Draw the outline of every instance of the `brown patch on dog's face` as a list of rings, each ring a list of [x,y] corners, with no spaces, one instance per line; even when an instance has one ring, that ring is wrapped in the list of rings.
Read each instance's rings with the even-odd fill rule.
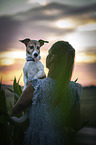
[[[30,40],[28,44],[27,45],[27,53],[32,54],[34,50],[35,51],[38,52],[39,55],[40,51],[40,43],[38,41],[34,40]]]
[[[23,40],[18,40],[21,42],[25,44],[27,53],[31,55],[32,55],[33,58],[35,58],[39,56],[40,52],[40,47],[44,45],[44,43],[50,43],[47,41],[45,41],[41,39],[37,41],[38,40],[31,40],[28,38],[27,38]]]

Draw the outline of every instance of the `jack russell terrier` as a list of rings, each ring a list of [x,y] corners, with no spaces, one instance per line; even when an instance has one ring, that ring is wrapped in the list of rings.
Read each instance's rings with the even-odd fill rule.
[[[28,38],[27,38],[23,40],[18,40],[21,42],[25,44],[26,48],[26,60],[25,64],[23,68],[24,78],[24,85],[23,92],[26,87],[28,83],[28,81],[31,81],[33,79],[37,79],[42,78],[46,76],[44,71],[44,67],[43,65],[39,60],[41,59],[40,54],[40,47],[44,45],[44,43],[50,43],[47,41],[41,40],[41,39],[37,41],[38,40],[31,40]]]

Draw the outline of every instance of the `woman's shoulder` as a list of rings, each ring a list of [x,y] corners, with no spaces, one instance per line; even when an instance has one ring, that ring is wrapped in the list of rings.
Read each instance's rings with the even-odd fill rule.
[[[74,81],[70,81],[69,85],[68,86],[68,93],[70,97],[70,99],[73,103],[73,105],[76,104],[74,105],[79,104],[80,104],[80,97],[82,93],[82,85]]]
[[[76,82],[77,81],[70,81],[69,84],[70,85],[74,87],[81,87],[82,85],[81,84]]]
[[[68,87],[70,89],[74,91],[78,92],[79,95],[81,95],[82,89],[82,85],[74,81],[70,81]]]
[[[74,81],[70,81],[68,87],[71,88],[78,89],[82,89],[82,85],[81,84]]]

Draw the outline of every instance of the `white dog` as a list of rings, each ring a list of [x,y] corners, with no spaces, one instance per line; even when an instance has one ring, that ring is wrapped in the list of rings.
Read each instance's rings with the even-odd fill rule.
[[[30,40],[28,37],[27,39],[21,40],[20,41],[25,44],[26,48],[26,61],[23,69],[24,77],[24,87],[23,91],[25,89],[28,83],[28,81],[31,81],[32,79],[36,79],[45,77],[44,67],[42,63],[39,61],[41,57],[40,56],[40,47],[44,45],[44,43],[48,43],[48,41],[40,40],[36,41],[38,40]]]

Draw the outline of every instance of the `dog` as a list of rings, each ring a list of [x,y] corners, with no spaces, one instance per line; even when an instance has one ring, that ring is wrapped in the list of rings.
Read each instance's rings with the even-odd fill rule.
[[[23,40],[18,40],[21,42],[25,44],[26,48],[26,60],[25,64],[23,68],[24,78],[24,85],[23,92],[27,86],[28,82],[28,81],[32,81],[32,79],[38,79],[42,78],[46,76],[44,71],[44,67],[42,63],[40,61],[41,58],[40,53],[40,49],[42,45],[43,47],[44,43],[50,43],[47,41],[41,40],[41,39],[37,41],[38,40],[31,40],[28,38],[27,38]]]

